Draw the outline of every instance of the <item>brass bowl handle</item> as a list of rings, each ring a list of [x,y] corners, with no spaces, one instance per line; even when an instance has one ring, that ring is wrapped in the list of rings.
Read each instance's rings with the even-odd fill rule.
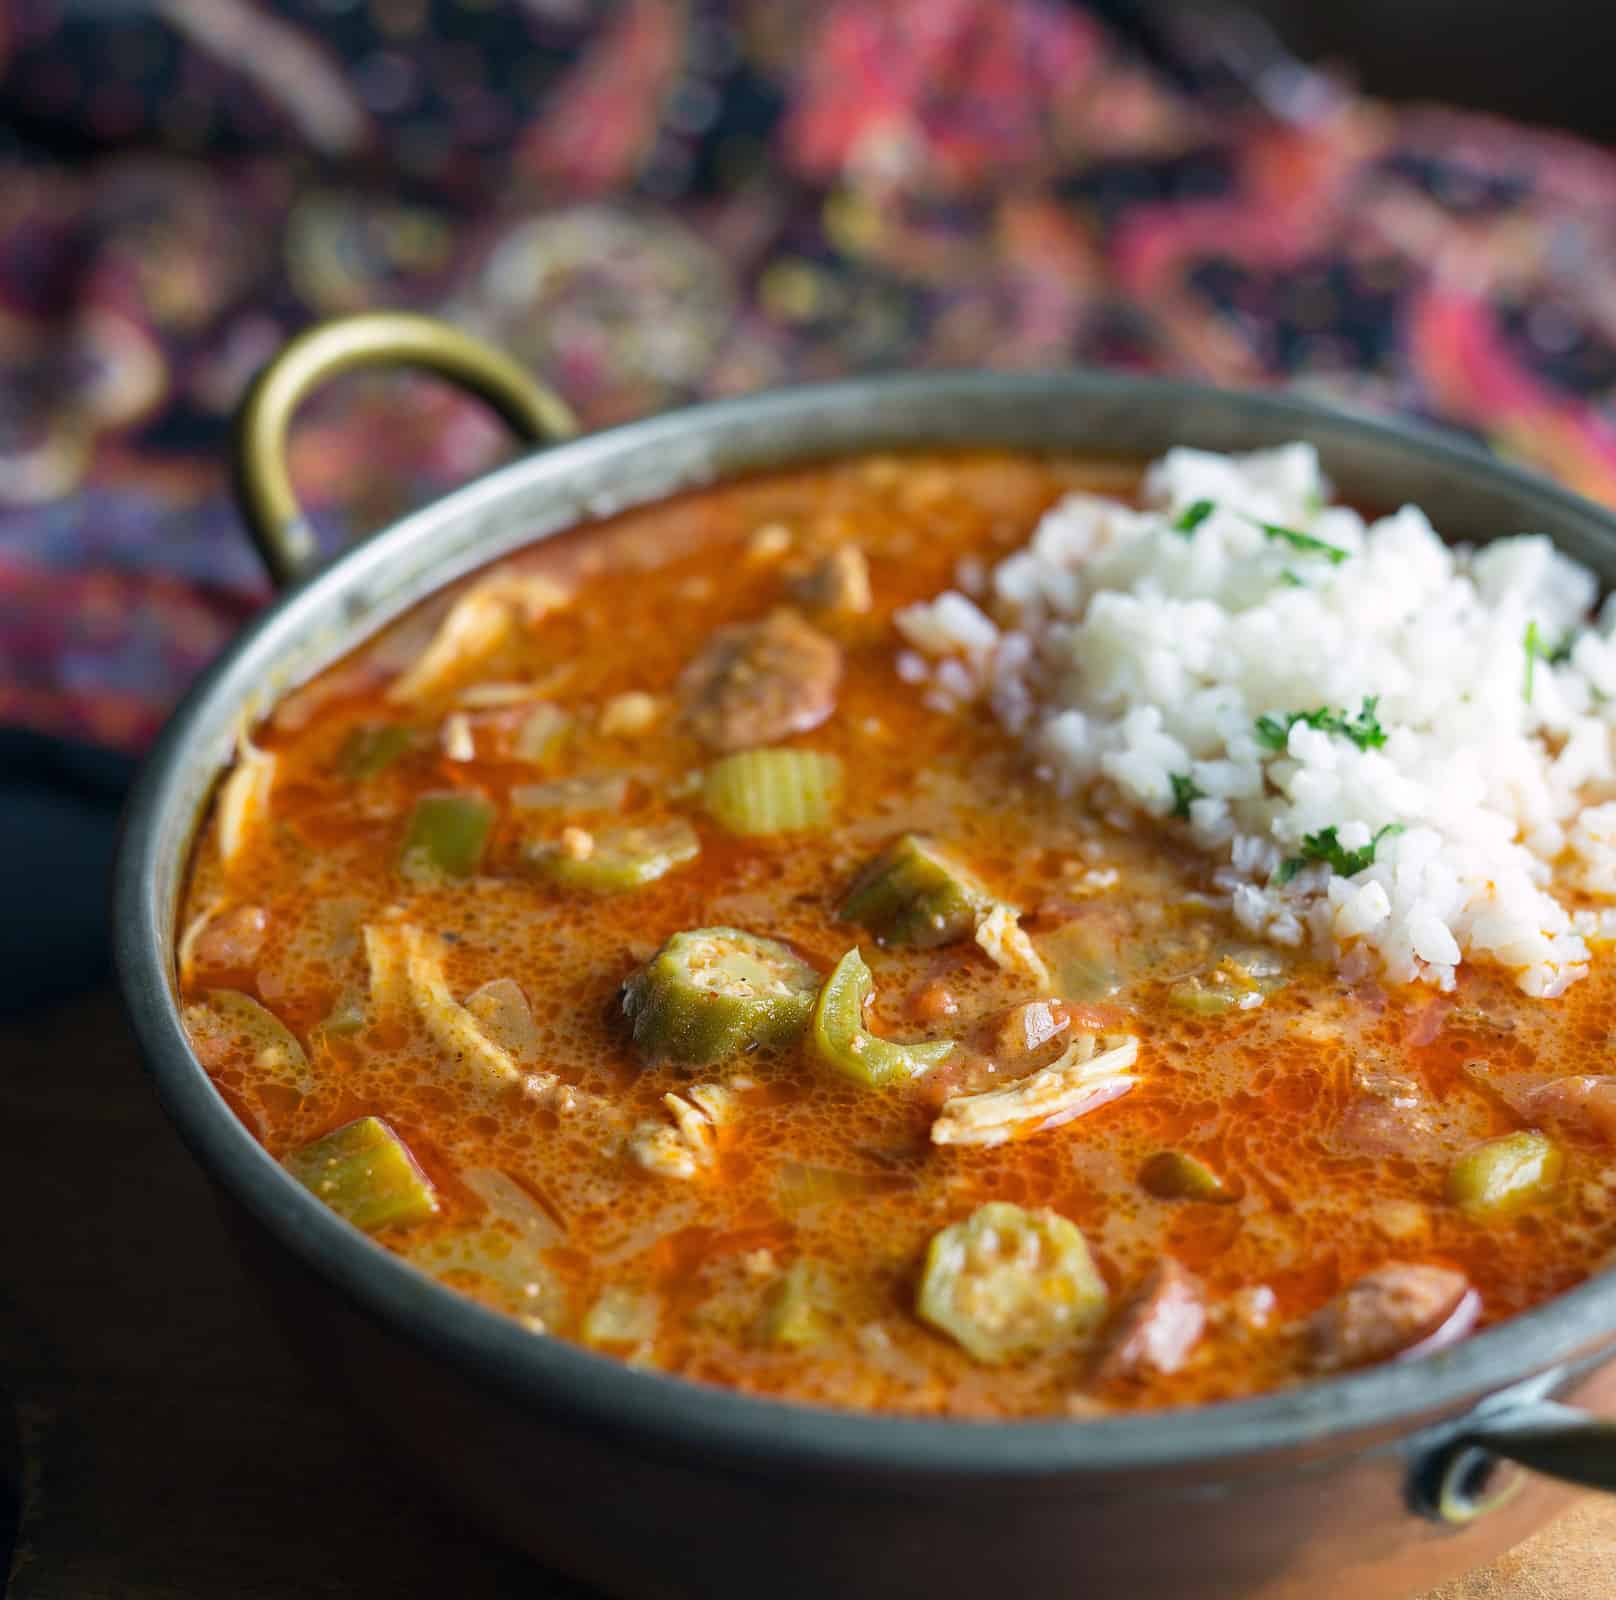
[[[504,353],[442,321],[412,313],[384,311],[344,316],[320,323],[295,337],[255,375],[236,413],[233,426],[232,461],[235,492],[252,538],[276,585],[286,586],[306,569],[317,550],[312,532],[294,493],[286,458],[287,433],[297,408],[318,385],[336,375],[360,368],[399,366],[422,368],[460,385],[486,401],[522,439],[538,445],[575,435],[578,426],[567,404]]]
[[[1464,1417],[1439,1429],[1437,1447],[1418,1456],[1409,1487],[1412,1508],[1431,1520],[1455,1526],[1463,1525],[1505,1504],[1521,1486],[1520,1474],[1500,1476],[1499,1467],[1504,1462],[1583,1487],[1616,1493],[1616,1422],[1549,1397],[1564,1374],[1561,1368],[1489,1397]]]

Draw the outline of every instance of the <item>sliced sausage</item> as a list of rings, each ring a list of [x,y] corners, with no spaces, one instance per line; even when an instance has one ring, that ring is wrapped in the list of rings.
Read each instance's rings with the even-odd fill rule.
[[[959,1013],[959,1002],[951,987],[941,978],[931,978],[908,1000],[908,1013],[917,1023],[934,1024]]]
[[[1172,1374],[1181,1368],[1205,1329],[1206,1308],[1199,1281],[1175,1259],[1166,1257],[1152,1273],[1118,1321],[1098,1363],[1097,1376],[1102,1379],[1147,1373]]]
[[[1353,1101],[1343,1110],[1329,1138],[1331,1148],[1343,1154],[1383,1157],[1405,1155],[1434,1130],[1434,1119],[1429,1111],[1418,1105],[1407,1107],[1392,1101],[1366,1096]]]
[[[269,925],[268,913],[257,905],[242,905],[223,911],[210,918],[197,934],[189,950],[190,961],[198,970],[248,970],[255,965],[262,951]]]
[[[1414,1143],[1434,1130],[1434,1117],[1420,1085],[1413,1079],[1384,1069],[1375,1063],[1360,1063],[1352,1075],[1357,1094],[1343,1111],[1331,1135],[1331,1147],[1346,1153],[1391,1156],[1406,1154]]]
[[[777,610],[763,621],[720,628],[681,674],[677,688],[685,723],[701,741],[716,751],[733,751],[768,744],[817,726],[833,713],[842,667],[840,646],[789,610]]]
[[[1567,1123],[1608,1140],[1616,1141],[1616,1075],[1578,1075],[1550,1082],[1532,1092],[1523,1105],[1525,1114],[1533,1120]]]
[[[1357,1367],[1401,1355],[1423,1353],[1461,1339],[1474,1326],[1481,1304],[1464,1273],[1435,1265],[1391,1263],[1360,1278],[1314,1315],[1308,1326],[1310,1364],[1315,1371],[1326,1372]]]

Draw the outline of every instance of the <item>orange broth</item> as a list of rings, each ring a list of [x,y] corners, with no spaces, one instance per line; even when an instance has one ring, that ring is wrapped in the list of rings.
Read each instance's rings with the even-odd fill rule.
[[[301,1094],[263,1070],[239,1040],[201,1051],[215,1082],[277,1158],[364,1113],[386,1120],[438,1188],[438,1216],[378,1232],[378,1242],[416,1260],[467,1227],[506,1228],[464,1173],[505,1173],[547,1218],[542,1293],[524,1294],[448,1257],[445,1281],[558,1337],[576,1338],[603,1291],[627,1289],[655,1311],[655,1331],[603,1347],[663,1372],[802,1402],[984,1418],[1074,1414],[1230,1399],[1306,1376],[1307,1319],[1346,1285],[1387,1261],[1442,1264],[1466,1273],[1492,1323],[1579,1282],[1616,1249],[1616,1169],[1592,1132],[1562,1133],[1567,1168],[1552,1197],[1505,1221],[1473,1221],[1444,1199],[1454,1158],[1523,1121],[1465,1068],[1483,1060],[1496,1080],[1598,1071],[1616,1031],[1616,977],[1607,961],[1553,1002],[1525,998],[1501,975],[1466,965],[1454,994],[1345,983],[1325,960],[1289,954],[1289,981],[1255,1008],[1199,1017],[1170,1002],[1171,987],[1247,941],[1212,900],[1207,866],[1158,828],[1097,817],[1043,782],[985,710],[938,711],[898,675],[893,610],[951,586],[962,558],[990,565],[1027,539],[1042,512],[1072,488],[1131,494],[1134,468],[987,452],[844,461],[697,490],[542,544],[518,558],[576,593],[463,681],[532,682],[573,721],[568,737],[536,765],[484,756],[479,731],[511,713],[477,710],[478,755],[449,760],[439,736],[454,693],[402,710],[385,692],[443,617],[448,597],[433,599],[287,699],[252,737],[276,759],[266,811],[227,871],[214,817],[201,833],[179,924],[206,917],[182,975],[185,1001],[235,988],[270,1009],[307,1049],[314,1083]],[[996,1148],[939,1148],[927,1136],[938,1103],[920,1082],[874,1091],[827,1070],[804,1042],[697,1071],[640,1059],[618,1013],[623,980],[679,929],[724,923],[786,941],[823,973],[856,941],[875,975],[874,1029],[906,1038],[945,1036],[973,1018],[1037,997],[1026,978],[1000,970],[969,939],[930,950],[886,948],[836,917],[841,896],[864,861],[908,828],[945,840],[1044,941],[1075,925],[1119,974],[1116,994],[1073,997],[1073,1013],[1138,1036],[1138,1086],[1101,1110]],[[786,743],[840,757],[846,786],[826,828],[760,839],[729,836],[706,815],[689,777],[712,759],[677,717],[678,675],[717,626],[760,618],[785,599],[795,559],[847,540],[866,554],[874,603],[862,614],[814,619],[844,652],[834,714]],[[1163,1256],[1194,1273],[1206,1301],[1205,1332],[1178,1370],[1099,1374],[1104,1331],[989,1367],[915,1315],[916,1286],[931,1236],[992,1200],[1052,1209],[1082,1228],[1111,1292],[1111,1325]],[[368,983],[360,927],[399,915],[441,940],[449,991],[461,999],[492,979],[515,979],[538,1024],[532,1070],[557,1077],[574,1097],[467,1093],[419,1024],[375,1021],[338,1035],[320,1024]],[[511,806],[513,787],[602,769],[628,774],[631,817],[685,816],[701,839],[698,859],[635,891],[600,897],[540,882],[521,859],[525,839],[556,828]],[[399,875],[400,840],[415,798],[447,789],[480,791],[498,813],[480,868],[467,879],[416,882]],[[740,1077],[712,1167],[684,1181],[646,1169],[627,1153],[634,1128],[665,1117],[664,1094]],[[1221,1203],[1158,1198],[1138,1181],[1144,1162],[1166,1148],[1193,1154],[1221,1175],[1233,1197]],[[767,1337],[770,1298],[793,1263],[813,1262],[821,1305],[813,1339],[789,1346]],[[341,755],[356,727],[405,721],[421,730],[411,750],[364,782],[345,774]],[[656,696],[657,720],[643,732],[603,733],[601,708],[631,690]],[[257,949],[207,934],[241,906],[262,912]],[[1412,1083],[1413,1107],[1387,1113],[1373,1073]],[[940,984],[958,1009],[921,1024],[913,1007]]]

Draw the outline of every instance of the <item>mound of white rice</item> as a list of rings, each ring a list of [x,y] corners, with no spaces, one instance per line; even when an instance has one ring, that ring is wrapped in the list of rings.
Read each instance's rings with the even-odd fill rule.
[[[1073,495],[1045,516],[1030,543],[978,583],[975,600],[956,590],[900,613],[900,672],[940,705],[984,697],[1062,791],[1174,821],[1215,862],[1214,881],[1244,928],[1283,945],[1319,940],[1350,974],[1381,966],[1390,979],[1452,986],[1461,959],[1490,960],[1511,970],[1526,993],[1551,997],[1588,972],[1588,938],[1616,931],[1616,833],[1616,603],[1592,617],[1596,579],[1538,535],[1503,538],[1478,549],[1446,546],[1415,506],[1368,525],[1352,508],[1330,504],[1313,448],[1298,444],[1238,458],[1176,448],[1148,472],[1144,511],[1110,499]]]

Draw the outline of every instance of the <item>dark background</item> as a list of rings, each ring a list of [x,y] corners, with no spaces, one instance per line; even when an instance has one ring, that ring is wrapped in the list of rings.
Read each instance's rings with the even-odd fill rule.
[[[1369,93],[1397,100],[1440,99],[1606,139],[1616,138],[1616,103],[1611,70],[1616,54],[1616,6],[1605,0],[1330,0],[1246,0],[1251,12],[1269,21],[1284,41],[1306,59],[1341,61]]]

